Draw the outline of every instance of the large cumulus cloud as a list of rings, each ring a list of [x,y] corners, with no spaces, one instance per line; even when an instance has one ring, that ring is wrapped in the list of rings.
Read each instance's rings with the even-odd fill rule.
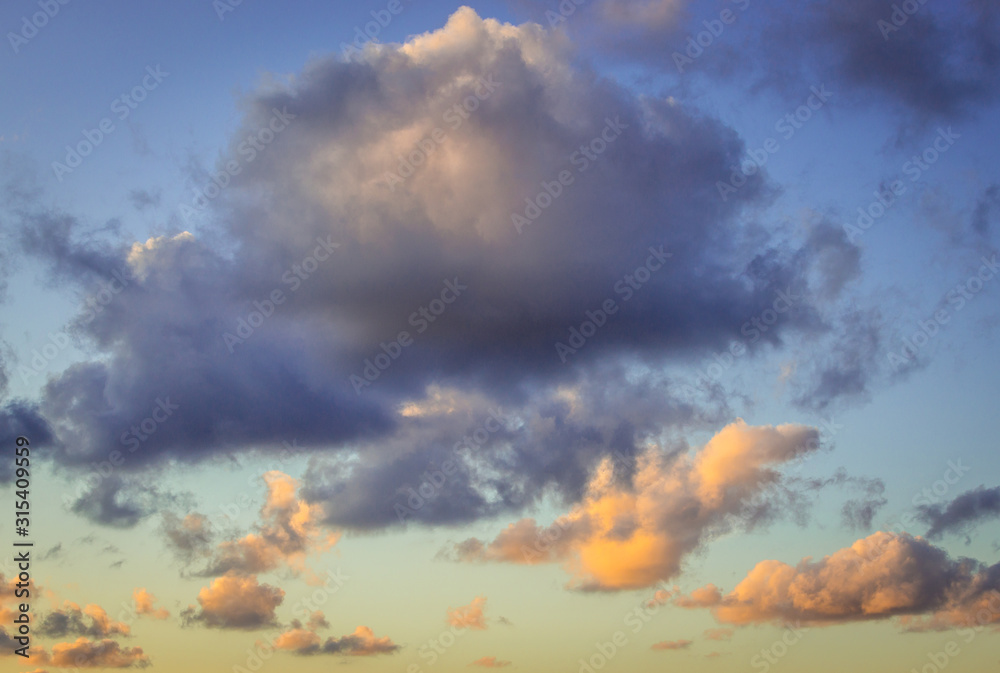
[[[719,199],[715,183],[727,180],[744,147],[735,132],[674,100],[639,96],[579,64],[564,37],[532,24],[514,26],[484,19],[463,7],[442,28],[399,45],[369,45],[362,59],[316,58],[295,78],[274,78],[245,100],[246,117],[230,148],[242,168],[196,227],[134,244],[81,242],[80,226],[70,215],[25,212],[23,246],[58,269],[56,277],[87,296],[104,291],[111,301],[84,307],[72,327],[96,354],[50,379],[39,406],[53,432],[51,455],[67,470],[123,456],[121,471],[137,471],[171,459],[193,460],[231,450],[268,449],[294,437],[305,450],[342,450],[339,457],[315,462],[305,480],[307,498],[336,504],[326,509],[328,522],[362,529],[397,523],[396,499],[420,472],[454,455],[454,443],[500,405],[514,418],[490,442],[459,454],[456,475],[414,518],[426,522],[455,522],[516,509],[552,488],[569,500],[580,497],[599,458],[615,451],[634,457],[637,445],[682,424],[717,423],[728,413],[724,403],[686,400],[661,367],[726,348],[743,323],[773,305],[777,291],[796,286],[805,298],[760,340],[761,345],[829,329],[821,309],[855,272],[856,257],[840,236],[814,235],[802,247],[777,238],[743,211],[769,197],[766,178],[757,174],[726,200]],[[560,361],[554,346],[610,298],[620,308],[567,364]],[[375,381],[356,390],[350,381],[404,329],[414,338]],[[565,170],[574,180],[519,234],[511,218]],[[614,287],[649,259],[651,248],[671,253],[627,303]],[[441,296],[446,284],[467,286],[425,330],[409,317]],[[278,116],[288,122],[270,144],[247,160],[244,143]],[[606,133],[611,123],[618,134],[584,170],[571,157]],[[427,156],[400,183],[389,179],[423,142]],[[414,413],[443,393],[468,402]],[[239,325],[256,310],[269,315],[249,333]],[[95,502],[120,503],[110,482]],[[98,519],[108,508],[80,507]],[[267,306],[278,289],[283,301]]]

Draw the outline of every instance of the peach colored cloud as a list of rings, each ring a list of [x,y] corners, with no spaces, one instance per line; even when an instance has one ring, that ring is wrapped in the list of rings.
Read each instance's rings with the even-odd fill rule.
[[[485,621],[484,610],[487,599],[482,596],[474,598],[470,605],[457,608],[448,608],[446,620],[448,624],[460,628],[467,628],[477,630],[485,630],[487,626]]]
[[[794,566],[773,559],[759,562],[734,589],[713,604],[677,601],[683,607],[709,607],[718,621],[731,624],[772,623],[799,623],[819,625],[900,617],[904,627],[913,630],[941,629],[1000,622],[1000,564],[988,567],[970,559],[952,560],[946,552],[921,538],[903,534],[877,532],[816,562],[807,557]]]
[[[140,647],[123,648],[115,641],[108,639],[93,641],[80,636],[74,643],[60,643],[53,646],[47,663],[55,667],[76,668],[117,668],[144,667],[150,665],[149,659]]]
[[[156,600],[154,595],[150,593],[144,588],[136,588],[133,592],[133,598],[136,608],[136,613],[140,615],[147,615],[157,619],[168,619],[170,612],[163,608],[155,608],[154,605]]]
[[[275,648],[290,651],[301,656],[324,654],[333,654],[345,656],[369,656],[394,653],[400,649],[389,637],[376,637],[371,628],[362,625],[357,627],[353,633],[338,638],[330,637],[324,641],[313,631],[299,627],[281,634],[275,641]]]
[[[18,589],[17,585],[19,581],[16,576],[12,577],[8,580],[3,573],[0,573],[0,624],[9,624],[17,615],[17,605],[24,600],[17,597],[15,593]],[[43,589],[34,583],[34,579],[29,579],[27,588],[31,596],[38,596],[43,593]]]
[[[260,517],[252,532],[236,540],[222,541],[213,550],[206,540],[211,540],[210,527],[202,515],[189,515],[181,522],[164,520],[168,541],[182,558],[194,559],[200,556],[206,558],[207,566],[197,573],[202,576],[217,576],[232,572],[248,575],[271,571],[283,566],[291,568],[296,573],[306,573],[309,583],[320,583],[319,578],[306,567],[305,560],[308,555],[329,550],[339,540],[339,533],[324,531],[321,524],[323,514],[322,505],[312,505],[297,497],[298,480],[278,471],[268,471],[263,476],[267,489],[267,497],[260,511]]]
[[[500,668],[510,666],[512,662],[503,660],[499,660],[494,656],[485,656],[469,664],[469,666],[476,666],[490,668]]]
[[[716,434],[699,452],[677,456],[651,450],[639,456],[632,484],[623,484],[609,458],[595,470],[582,502],[548,527],[539,526],[533,519],[523,519],[508,526],[489,544],[473,538],[456,545],[449,554],[458,561],[498,561],[525,564],[561,562],[572,577],[569,587],[584,590],[624,590],[648,587],[677,575],[686,556],[700,547],[711,532],[723,530],[742,514],[765,489],[781,482],[777,467],[818,448],[818,432],[813,428],[797,425],[751,427],[739,419]]]
[[[734,634],[734,630],[727,628],[713,628],[705,631],[703,635],[707,640],[720,641],[726,641],[731,640]]]
[[[208,587],[203,587],[196,598],[202,609],[188,608],[182,615],[186,622],[200,622],[209,627],[231,629],[253,629],[275,624],[275,609],[282,603],[285,592],[279,588],[264,584],[259,584],[256,576],[246,576],[229,574],[213,580]]]
[[[664,641],[656,643],[651,646],[651,649],[659,651],[664,651],[686,649],[690,647],[693,641],[689,640],[677,640],[675,641]]]

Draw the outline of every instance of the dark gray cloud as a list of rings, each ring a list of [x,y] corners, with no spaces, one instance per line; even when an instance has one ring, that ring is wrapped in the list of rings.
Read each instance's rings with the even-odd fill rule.
[[[937,504],[919,506],[919,518],[930,526],[925,536],[930,539],[937,539],[948,533],[965,533],[983,521],[1000,518],[1000,487],[986,488],[982,486],[961,494],[944,506]]]
[[[600,0],[555,23],[570,34],[624,60],[643,63],[679,79],[678,87],[687,90],[701,75],[735,80],[753,90],[775,88],[794,100],[812,85],[825,84],[838,91],[838,97],[865,105],[877,100],[924,120],[965,114],[996,98],[1000,76],[1000,8],[989,0],[968,0],[948,4],[888,2],[881,0],[858,0],[756,3],[746,0],[718,3],[696,3],[685,0],[628,3]],[[510,0],[511,6],[544,25],[553,4],[534,0]],[[719,20],[723,11],[730,12],[726,24]],[[697,37],[702,46],[688,42]],[[630,4],[636,11],[621,10]]]
[[[82,609],[77,605],[68,602],[64,608],[47,613],[42,616],[35,628],[37,634],[45,637],[56,638],[64,638],[68,636],[80,636],[94,638],[103,638],[113,635],[129,636],[130,628],[125,624],[113,621],[103,609],[95,605],[88,605]]]
[[[130,528],[146,517],[160,510],[162,506],[173,500],[174,496],[162,492],[152,485],[134,477],[124,477],[114,474],[96,482],[79,495],[70,505],[71,511],[87,518],[96,523],[116,528]]]
[[[674,100],[639,97],[576,63],[567,43],[535,26],[503,27],[464,8],[436,36],[418,36],[403,46],[380,47],[353,61],[317,57],[292,84],[264,87],[247,98],[245,123],[230,145],[242,171],[209,206],[196,235],[181,231],[130,245],[85,235],[72,215],[45,211],[23,213],[22,246],[48,264],[51,277],[94,301],[82,308],[71,328],[97,355],[54,376],[45,387],[39,409],[54,430],[48,451],[64,470],[83,469],[121,454],[126,474],[172,459],[191,461],[247,448],[268,452],[294,436],[305,451],[322,452],[305,478],[306,498],[327,503],[329,522],[362,529],[398,523],[397,505],[421,475],[453,456],[456,443],[500,405],[516,418],[484,443],[458,451],[455,474],[410,519],[428,523],[457,523],[521,508],[549,490],[570,501],[582,494],[588,474],[603,454],[634,455],[638,444],[670,427],[718,425],[727,412],[725,400],[707,404],[686,402],[664,371],[727,347],[743,323],[773,306],[777,292],[800,287],[805,298],[760,340],[778,346],[797,336],[815,338],[835,328],[824,313],[857,273],[857,250],[828,222],[818,227],[799,245],[742,216],[747,207],[766,204],[773,193],[766,176],[757,173],[724,201],[716,184],[728,180],[745,147],[732,129]],[[109,481],[92,489],[75,507],[97,521],[133,525],[146,510]],[[851,380],[821,380],[812,405],[864,390],[863,374],[869,341],[833,352]],[[619,308],[567,363],[555,348],[609,299]],[[404,329],[415,339],[369,387],[350,382]],[[519,234],[513,222],[563,171],[574,179]],[[450,283],[468,286],[434,323],[418,316]],[[276,127],[278,117],[289,120],[264,150],[248,153],[245,138]],[[385,177],[422,152],[413,173],[397,183]],[[435,394],[469,402],[436,409]],[[638,288],[636,268],[657,266]],[[603,153],[584,161],[580,147],[590,145]],[[653,265],[650,248],[672,256]],[[259,309],[269,317],[245,323]],[[606,3],[613,16],[627,7]],[[460,115],[455,104],[477,107]]]

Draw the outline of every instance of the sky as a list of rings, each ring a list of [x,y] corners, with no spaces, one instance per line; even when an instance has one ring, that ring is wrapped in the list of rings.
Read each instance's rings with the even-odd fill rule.
[[[997,459],[1000,179],[1000,7],[990,1],[559,0],[315,2],[13,0],[0,8],[0,384],[0,489],[8,514],[0,523],[0,672],[146,668],[167,672],[353,669],[372,672],[718,670],[961,673],[996,668],[1000,604],[1000,464]]]

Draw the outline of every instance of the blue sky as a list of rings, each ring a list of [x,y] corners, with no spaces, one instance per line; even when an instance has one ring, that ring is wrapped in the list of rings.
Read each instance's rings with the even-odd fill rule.
[[[161,670],[249,667],[247,648],[272,647],[266,665],[317,669],[339,661],[369,670],[459,670],[472,666],[575,671],[663,666],[875,671],[941,668],[939,652],[956,672],[990,666],[997,623],[1000,472],[997,466],[996,233],[1000,212],[997,154],[1000,14],[983,0],[940,6],[858,0],[835,4],[640,0],[323,3],[212,2],[67,4],[17,1],[0,11],[7,43],[0,70],[0,162],[3,281],[0,424],[7,445],[23,434],[31,439],[35,547],[32,658],[0,653],[2,671],[153,666]],[[352,578],[333,593],[324,581],[336,568]],[[790,627],[808,629],[802,638],[773,650]],[[377,38],[346,54],[344,47],[367,29]],[[317,590],[325,600],[303,612],[300,598]]]

